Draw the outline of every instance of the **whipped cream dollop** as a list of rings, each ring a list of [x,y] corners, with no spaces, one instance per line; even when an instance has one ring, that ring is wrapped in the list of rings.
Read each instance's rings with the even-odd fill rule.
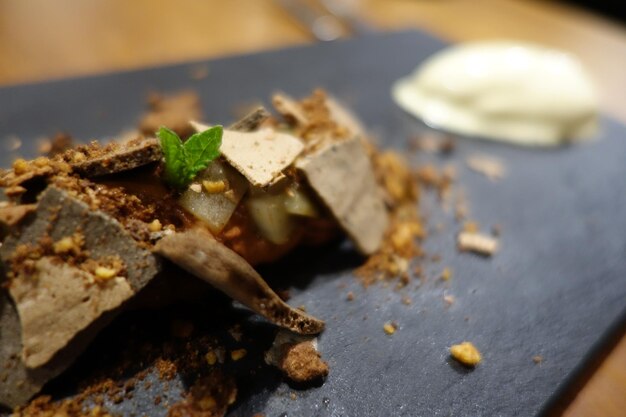
[[[562,51],[527,43],[498,40],[466,43],[448,47],[430,57],[415,69],[412,74],[397,81],[392,88],[392,95],[397,104],[406,111],[420,118],[428,125],[461,134],[531,146],[553,146],[592,137],[597,131],[598,100],[595,87],[579,61],[572,55]]]

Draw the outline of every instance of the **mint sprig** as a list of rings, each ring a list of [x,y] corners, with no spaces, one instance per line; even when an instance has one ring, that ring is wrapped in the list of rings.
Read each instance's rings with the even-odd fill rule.
[[[220,155],[219,149],[221,145],[223,131],[223,127],[218,125],[202,132],[197,133],[193,135],[184,143],[176,133],[165,127],[161,127],[157,133],[164,156],[165,161],[164,178],[167,183],[174,188],[181,189],[188,185],[195,177],[199,172],[207,168],[210,162],[215,159]]]

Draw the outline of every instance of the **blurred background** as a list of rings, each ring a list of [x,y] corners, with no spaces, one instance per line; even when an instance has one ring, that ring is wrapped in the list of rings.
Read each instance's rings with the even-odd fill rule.
[[[0,0],[0,86],[100,73],[252,52],[363,35],[368,32],[417,28],[452,42],[457,42],[498,37],[530,41],[572,52],[578,56],[598,86],[603,112],[626,122],[626,15],[616,3],[596,1],[483,0],[137,0]],[[566,416],[626,416],[626,338],[581,382],[582,389],[574,401],[564,407]]]

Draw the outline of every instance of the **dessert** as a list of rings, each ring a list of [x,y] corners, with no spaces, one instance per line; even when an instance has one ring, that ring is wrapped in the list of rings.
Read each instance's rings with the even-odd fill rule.
[[[187,127],[180,124],[181,112],[199,118],[196,102],[188,97],[178,99],[171,117],[162,98],[152,100],[152,112],[140,123],[144,134],[120,143],[79,145],[49,157],[14,161],[12,168],[1,173],[0,185],[8,199],[0,208],[3,239],[0,254],[4,272],[0,321],[2,325],[0,359],[5,365],[0,383],[0,404],[11,407],[23,405],[51,379],[65,371],[91,340],[157,278],[172,273],[172,264],[206,282],[281,327],[302,335],[315,335],[323,330],[324,322],[286,304],[256,271],[256,266],[273,262],[300,245],[321,245],[345,234],[362,255],[379,254],[391,232],[397,247],[408,243],[420,232],[415,213],[416,191],[403,181],[411,176],[400,157],[378,151],[368,140],[361,125],[348,110],[321,90],[300,101],[279,93],[274,98],[279,117],[260,107],[226,129],[194,121]],[[276,362],[295,381],[323,378],[329,370],[312,343],[290,344]],[[158,118],[176,121],[176,132],[161,125],[153,138],[149,133]],[[398,171],[400,182],[384,174],[390,170]],[[232,352],[243,361],[244,350]],[[228,393],[226,405],[235,400]],[[406,257],[414,253],[409,244]]]

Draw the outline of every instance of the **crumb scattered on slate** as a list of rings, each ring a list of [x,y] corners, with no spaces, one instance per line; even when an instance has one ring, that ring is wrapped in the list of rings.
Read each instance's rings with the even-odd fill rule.
[[[481,355],[477,348],[470,342],[465,341],[459,344],[450,347],[450,353],[453,358],[464,365],[469,367],[473,367],[480,363],[482,359]]]

